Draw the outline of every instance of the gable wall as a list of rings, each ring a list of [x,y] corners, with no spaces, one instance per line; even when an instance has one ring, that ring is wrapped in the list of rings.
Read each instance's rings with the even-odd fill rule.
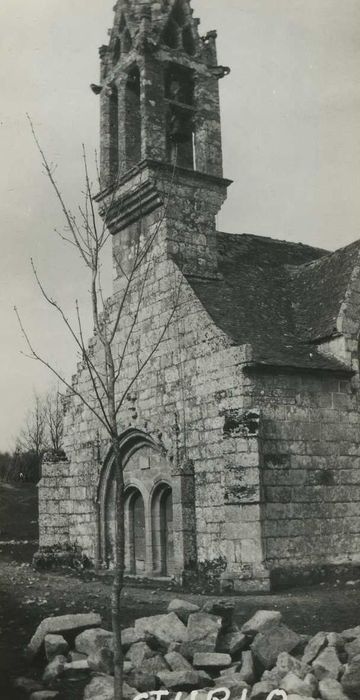
[[[229,545],[223,531],[226,515],[224,501],[224,476],[229,459],[233,463],[240,448],[237,441],[224,441],[222,395],[227,390],[237,408],[242,405],[242,391],[238,368],[243,359],[243,351],[230,345],[225,335],[217,329],[186,282],[183,278],[178,320],[172,323],[156,354],[131,390],[119,415],[119,424],[124,431],[132,426],[148,432],[164,445],[170,465],[169,474],[175,462],[190,461],[194,468],[197,557],[206,567],[213,567],[218,578],[226,567]],[[65,449],[69,462],[64,464],[45,464],[40,490],[40,546],[69,541],[76,542],[92,560],[96,560],[97,523],[96,498],[101,471],[109,449],[109,442],[102,429],[98,440],[99,423],[76,396],[67,400]],[[173,295],[181,276],[175,263],[161,259],[159,242],[159,257],[149,273],[142,308],[124,364],[123,382],[119,382],[119,396],[137,368],[138,357],[153,347],[168,317]],[[81,364],[73,384],[89,397],[92,385],[87,372]],[[94,347],[94,361],[100,362],[101,352],[97,342]],[[152,474],[146,473],[146,487],[150,492]],[[129,321],[124,315],[121,326],[122,332]],[[186,514],[175,513],[174,518],[183,517],[186,529]],[[132,311],[137,300],[136,293],[131,300]],[[248,444],[241,444],[241,452],[248,451]]]

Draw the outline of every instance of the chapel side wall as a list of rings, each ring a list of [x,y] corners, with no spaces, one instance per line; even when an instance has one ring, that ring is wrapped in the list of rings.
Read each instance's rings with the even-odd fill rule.
[[[256,378],[252,397],[259,405],[261,412],[262,479],[264,490],[264,516],[263,529],[266,564],[271,570],[273,584],[319,579],[329,572],[329,567],[350,568],[360,564],[360,428],[359,395],[352,381],[327,375],[277,373],[272,375],[264,373]]]

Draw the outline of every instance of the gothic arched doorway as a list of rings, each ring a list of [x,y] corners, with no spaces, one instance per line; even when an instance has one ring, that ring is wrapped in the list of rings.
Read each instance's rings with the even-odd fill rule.
[[[184,569],[195,567],[196,557],[194,478],[192,467],[174,472],[169,463],[163,447],[154,441],[151,436],[137,429],[129,429],[123,433],[119,443],[121,460],[124,470],[125,492],[125,529],[126,571],[133,574],[151,576],[180,576]],[[110,450],[100,474],[96,500],[97,514],[96,566],[114,567],[115,557],[116,507],[116,483],[114,461]],[[172,518],[174,504],[176,509],[176,517]]]
[[[174,566],[174,546],[173,523],[173,500],[171,487],[167,484],[161,483],[155,490],[153,495],[151,507],[152,529],[153,567],[155,573],[162,575],[172,575]]]

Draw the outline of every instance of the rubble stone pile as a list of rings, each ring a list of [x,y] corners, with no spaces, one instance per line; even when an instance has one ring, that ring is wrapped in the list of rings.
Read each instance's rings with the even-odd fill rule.
[[[123,629],[122,636],[125,680],[124,685],[124,700],[133,700],[137,695],[163,689],[169,691],[169,697],[182,692],[182,700],[190,700],[190,693],[198,690],[197,700],[204,700],[218,688],[228,688],[230,700],[309,700],[316,697],[325,700],[360,700],[360,625],[340,633],[318,632],[312,639],[296,633],[287,627],[278,611],[260,610],[240,628],[233,621],[233,604],[229,601],[207,603],[202,609],[186,601],[176,599],[170,602],[167,613],[136,620],[134,627]],[[17,683],[32,700],[47,700],[58,697],[63,679],[83,674],[86,680],[84,700],[113,700],[113,636],[111,632],[100,627],[101,619],[94,615],[73,615],[43,620],[29,645],[28,652],[33,659],[42,649],[45,653],[47,661],[40,684],[28,679],[18,679]]]

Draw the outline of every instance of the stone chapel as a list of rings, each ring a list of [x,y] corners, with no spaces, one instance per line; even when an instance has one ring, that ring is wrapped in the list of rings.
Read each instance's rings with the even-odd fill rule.
[[[360,571],[360,427],[359,398],[360,242],[334,252],[254,235],[225,233],[216,229],[216,218],[231,182],[223,177],[218,83],[229,71],[218,63],[215,30],[202,36],[188,0],[117,0],[108,44],[100,48],[101,76],[98,91],[101,105],[101,189],[96,199],[113,241],[114,287],[106,312],[111,318],[119,309],[136,242],[154,240],[125,303],[117,340],[123,356],[117,395],[123,398],[118,415],[126,488],[126,575],[181,583],[206,581],[227,592],[269,591],[271,587]],[[39,486],[40,548],[77,543],[97,568],[112,568],[114,555],[115,491],[113,461],[108,439],[89,409],[71,392],[65,397],[65,457],[46,456]],[[79,363],[72,385],[93,401],[92,387],[86,363]],[[97,334],[88,341],[93,362],[103,361]],[[151,359],[136,377],[145,356]]]

